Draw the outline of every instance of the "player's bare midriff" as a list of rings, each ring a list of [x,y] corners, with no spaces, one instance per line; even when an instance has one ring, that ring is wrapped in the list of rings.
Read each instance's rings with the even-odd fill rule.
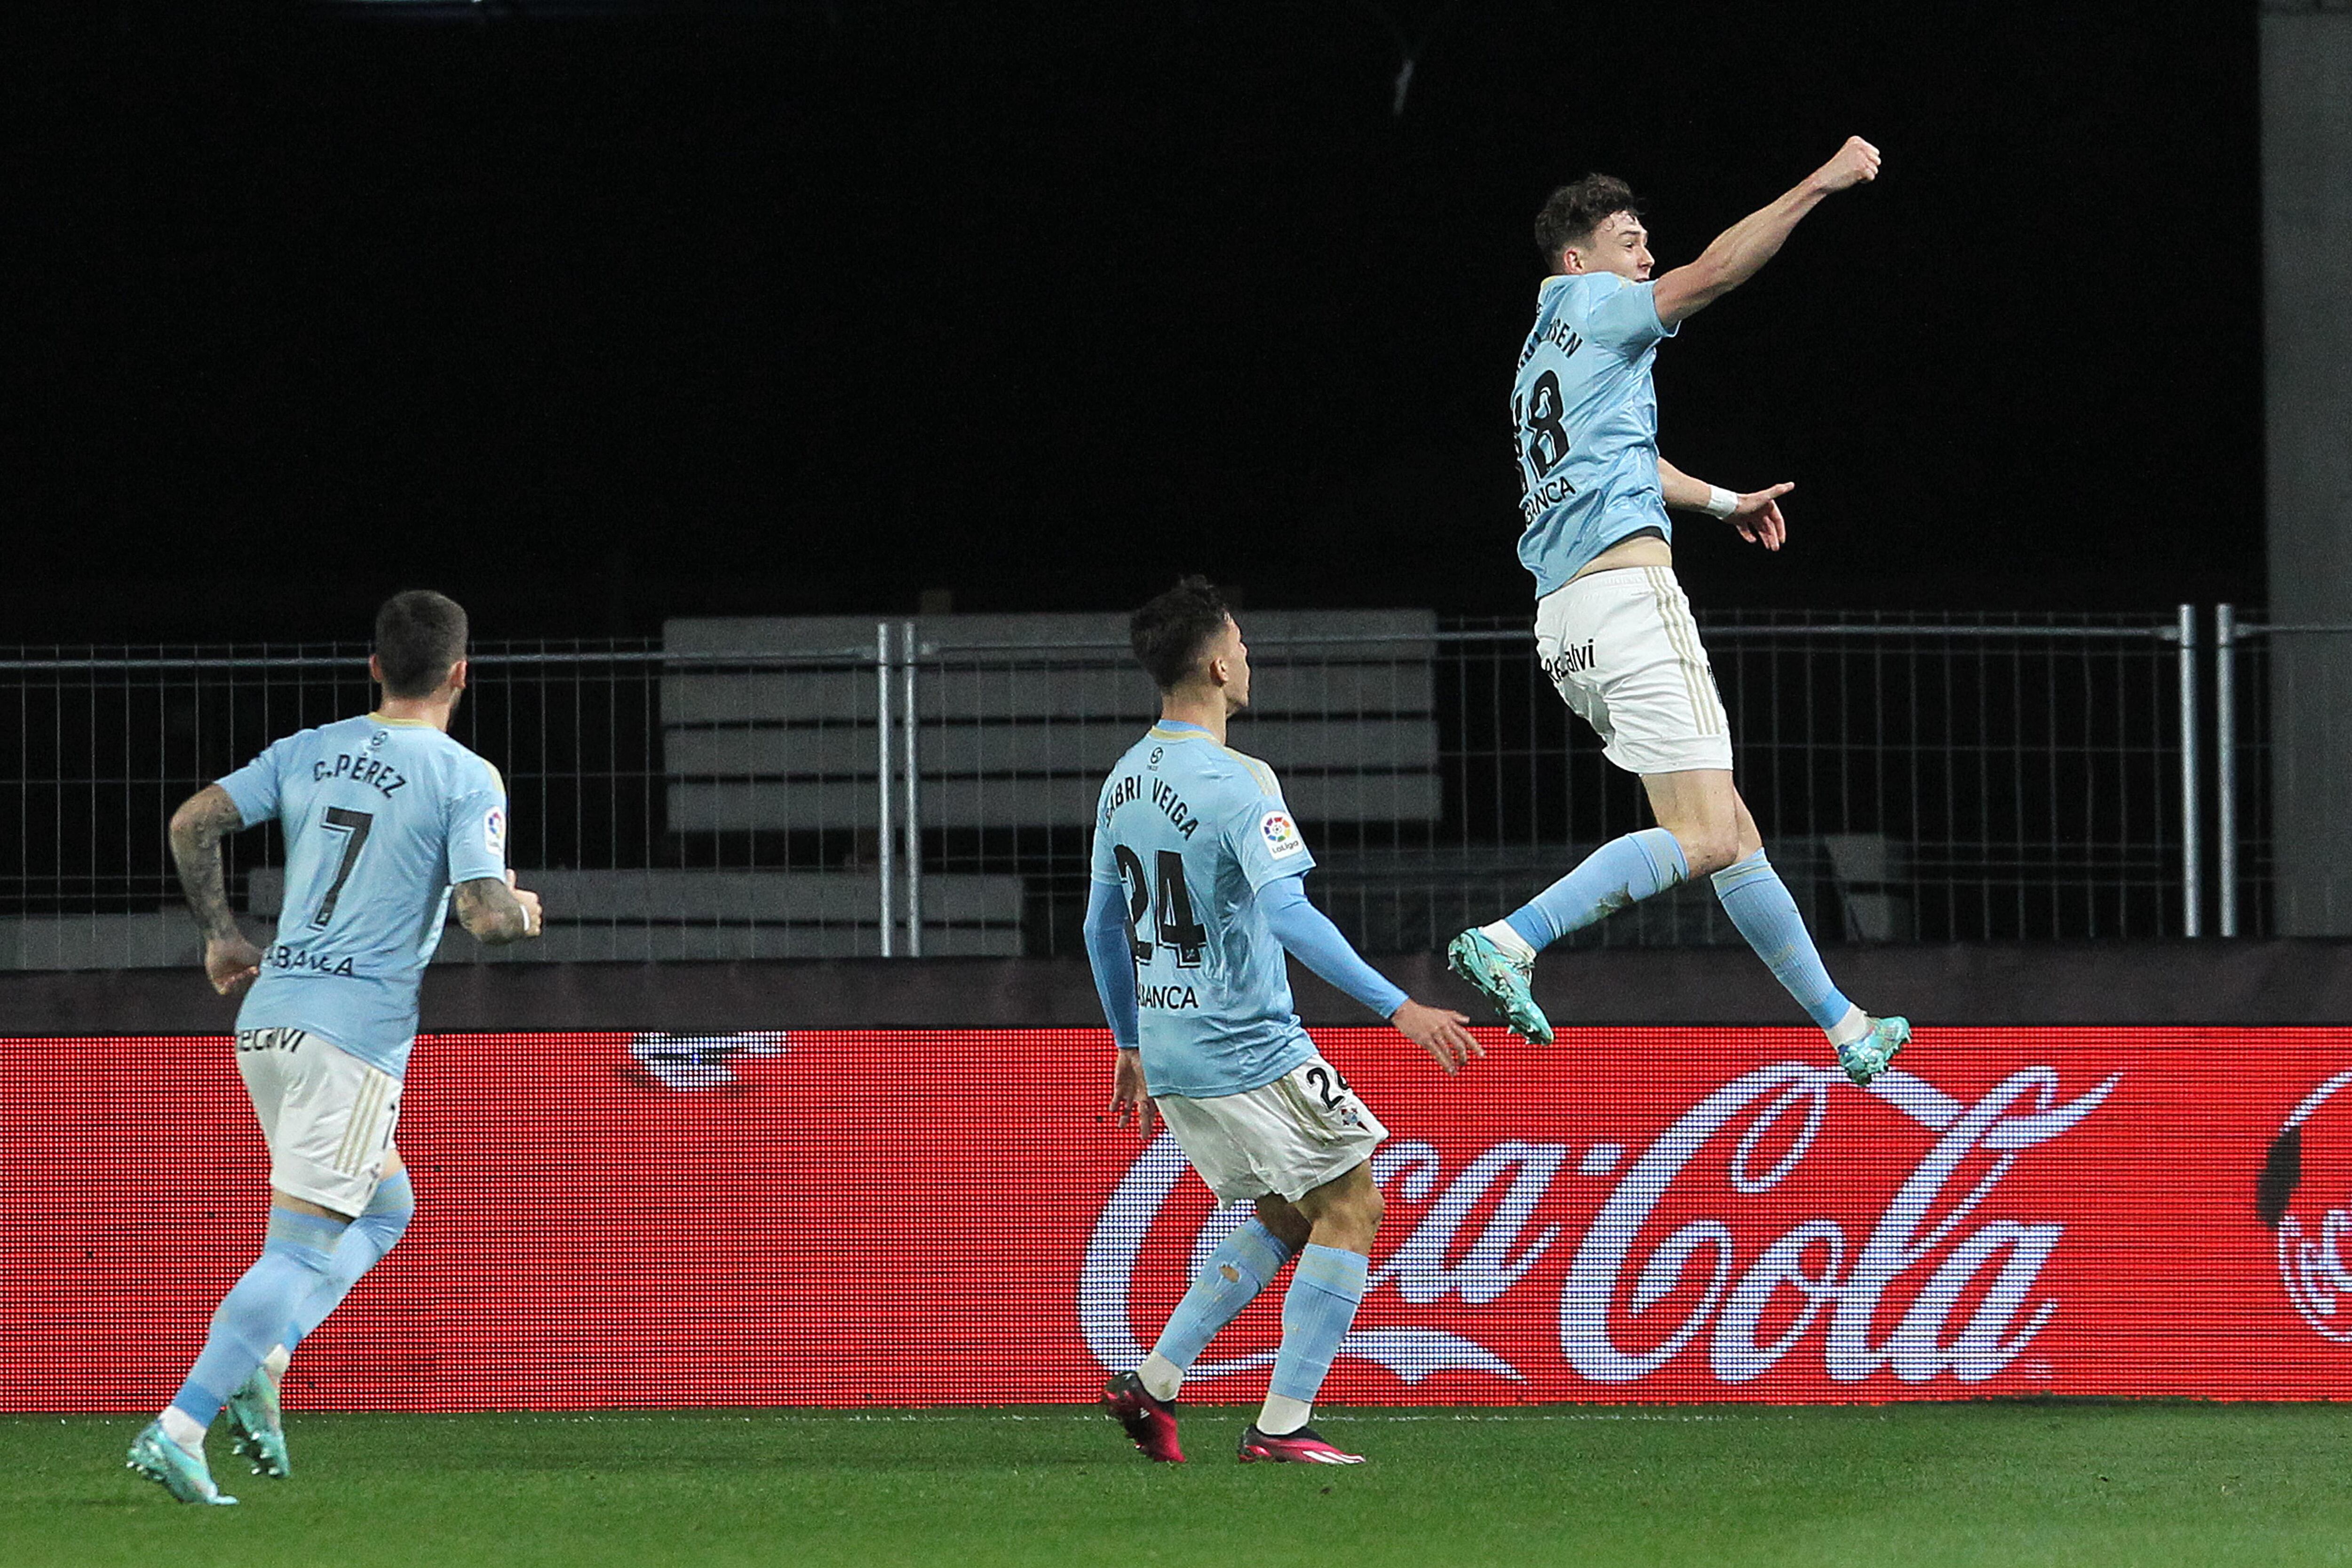
[[[1570,580],[1603,571],[1641,567],[1673,567],[1672,549],[1665,540],[1654,537],[1637,537],[1625,539],[1607,549],[1579,570]]]

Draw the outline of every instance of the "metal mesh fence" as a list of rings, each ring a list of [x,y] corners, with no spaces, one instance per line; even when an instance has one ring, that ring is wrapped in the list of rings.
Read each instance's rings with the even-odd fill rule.
[[[511,858],[548,900],[547,939],[494,952],[453,938],[444,961],[1076,953],[1096,789],[1157,710],[1115,615],[674,623],[664,642],[482,645],[451,733],[503,768],[512,798]],[[2178,617],[1741,614],[1701,618],[1733,730],[1739,783],[1787,883],[1824,941],[2073,939],[2192,931],[2197,713]],[[1607,838],[1647,824],[1639,781],[1612,767],[1537,667],[1525,623],[1444,621],[1423,611],[1252,614],[1253,700],[1229,741],[1275,767],[1319,862],[1308,889],[1367,952],[1422,949],[1515,906]],[[195,934],[179,907],[164,829],[175,803],[285,733],[369,709],[364,649],[332,647],[22,650],[0,661],[0,827],[17,850],[0,882],[0,967],[81,969],[193,961]],[[1737,940],[1704,883],[1635,906],[1574,940],[1654,945]],[[230,841],[231,895],[260,929],[276,915],[278,845],[274,828]],[[2240,745],[2235,800],[2258,800],[2259,741]],[[2261,908],[2261,852],[2236,862],[2241,909]],[[2259,737],[2261,710],[2240,706],[2237,734]]]
[[[1754,614],[1706,618],[1703,626],[1732,725],[1740,783],[1783,877],[1827,940],[2059,939],[2157,936],[2182,929],[2179,621],[2080,616],[1939,618]],[[1494,919],[1569,869],[1597,842],[1648,823],[1640,781],[1606,762],[1591,730],[1566,709],[1535,663],[1525,626],[1457,622],[1341,643],[1310,634],[1252,635],[1255,701],[1231,726],[1230,743],[1274,765],[1318,854],[1314,894],[1369,951],[1438,946],[1465,923]],[[1124,648],[969,649],[940,642],[925,647],[919,664],[945,727],[988,734],[1018,690],[1055,684],[1065,704],[1019,717],[1035,771],[1001,774],[998,789],[1084,795],[1152,715],[1151,693],[1128,673]],[[929,853],[944,867],[1021,873],[1031,905],[1027,925],[1049,951],[1072,951],[1086,892],[1087,814],[1076,808],[1043,820],[942,829]],[[1738,941],[1703,883],[1637,906],[1570,939],[1596,945]]]

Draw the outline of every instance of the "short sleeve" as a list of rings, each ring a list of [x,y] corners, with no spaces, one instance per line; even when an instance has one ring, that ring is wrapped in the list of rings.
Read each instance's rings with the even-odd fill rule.
[[[1227,846],[1255,892],[1284,877],[1301,876],[1316,863],[1292,814],[1276,787],[1247,794],[1228,820],[1224,831]]]
[[[279,810],[282,769],[289,740],[282,739],[271,745],[249,763],[215,781],[237,808],[242,823],[247,828],[275,818]]]
[[[1114,844],[1107,828],[1098,819],[1093,835],[1090,867],[1090,880],[1096,883],[1116,884],[1121,881],[1117,869]]]
[[[446,819],[446,851],[448,879],[452,885],[486,878],[504,879],[507,869],[508,800],[498,770],[477,759],[469,762],[470,779],[460,777]]]
[[[1677,329],[1660,321],[1654,304],[1654,282],[1630,282],[1608,274],[1598,274],[1587,308],[1584,330],[1588,340],[1625,358],[1633,358]]]

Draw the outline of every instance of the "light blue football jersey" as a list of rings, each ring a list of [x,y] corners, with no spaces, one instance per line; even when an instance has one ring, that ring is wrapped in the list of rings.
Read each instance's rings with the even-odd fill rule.
[[[1657,470],[1657,410],[1652,373],[1656,344],[1675,331],[1656,317],[1653,283],[1635,283],[1606,272],[1548,277],[1539,290],[1538,316],[1520,355],[1511,407],[1522,486],[1520,560],[1537,578],[1538,598],[1561,586],[1609,546],[1647,527],[1672,537]]]
[[[238,1016],[238,1029],[297,1028],[319,1034],[379,1070],[403,1076],[416,1028],[420,977],[441,939],[453,883],[505,874],[506,793],[496,768],[432,725],[368,716],[305,730],[274,743],[247,766],[218,780],[248,827],[276,818],[286,841],[285,886],[278,929]]]
[[[1295,1013],[1285,955],[1256,903],[1257,892],[1282,878],[1303,874],[1315,864],[1270,768],[1225,747],[1194,725],[1161,721],[1122,758],[1100,790],[1091,877],[1121,889],[1136,963],[1140,1053],[1150,1094],[1211,1098],[1246,1092],[1278,1079],[1309,1060],[1315,1050]]]

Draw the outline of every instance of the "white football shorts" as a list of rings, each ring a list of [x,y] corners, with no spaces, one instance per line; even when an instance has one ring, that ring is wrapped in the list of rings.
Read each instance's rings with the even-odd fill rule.
[[[1159,1097],[1157,1107],[1192,1164],[1222,1204],[1245,1202],[1273,1195],[1290,1202],[1342,1176],[1365,1160],[1388,1135],[1387,1129],[1352,1091],[1338,1071],[1318,1055],[1285,1076],[1252,1091],[1212,1098]]]
[[[242,1030],[236,1037],[237,1063],[272,1155],[271,1186],[347,1217],[364,1211],[384,1170],[398,1118],[402,1081],[363,1062],[331,1042],[299,1029]]]
[[[1670,568],[1639,567],[1602,570],[1570,581],[1538,600],[1536,630],[1538,659],[1567,705],[1589,723],[1604,743],[1604,754],[1612,764],[1638,775],[1733,768],[1727,718],[1686,600]]]

